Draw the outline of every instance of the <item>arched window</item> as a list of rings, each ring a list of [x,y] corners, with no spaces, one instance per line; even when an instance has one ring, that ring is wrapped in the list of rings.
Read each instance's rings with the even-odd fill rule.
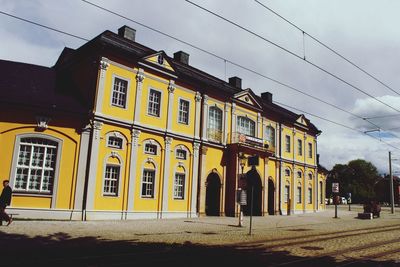
[[[299,169],[299,171],[297,171],[297,178],[301,179],[302,177],[302,173]]]
[[[302,203],[302,187],[300,183],[297,185],[297,203]]]
[[[21,138],[19,142],[18,156],[16,164],[16,169],[14,183],[14,190],[35,193],[52,194],[53,188],[56,170],[56,164],[58,149],[58,142],[43,138],[33,137],[27,137],[25,138]]]
[[[310,171],[310,173],[308,173],[308,179],[311,180],[313,179],[313,175]]]
[[[141,197],[146,198],[154,198],[155,184],[156,170],[154,164],[150,162],[147,162],[144,167],[143,171],[142,180],[141,193]]]
[[[255,136],[255,122],[250,119],[246,117],[240,116],[238,116],[237,121],[237,132],[250,136]]]
[[[119,190],[120,179],[121,171],[121,162],[119,157],[115,155],[112,156],[108,158],[107,158],[105,167],[103,187],[103,194],[109,196],[118,196]]]
[[[209,108],[209,110],[208,127],[207,132],[208,139],[213,140],[219,142],[221,141],[222,133],[222,110],[215,106],[213,106]]]
[[[313,186],[309,185],[308,190],[308,204],[312,204],[312,187]]]
[[[286,177],[290,177],[291,173],[289,169],[285,169],[285,175]]]
[[[265,132],[266,140],[270,143],[268,144],[272,147],[275,147],[275,129],[271,126],[267,126],[266,129],[266,134]]]

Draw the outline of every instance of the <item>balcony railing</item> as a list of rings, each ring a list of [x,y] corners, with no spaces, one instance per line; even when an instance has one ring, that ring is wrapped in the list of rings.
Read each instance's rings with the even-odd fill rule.
[[[222,138],[223,132],[219,130],[208,128],[207,131],[207,138],[208,140],[220,143],[222,142]]]
[[[235,132],[230,134],[229,138],[228,143],[233,144],[238,144],[236,143],[245,144],[256,148],[263,149],[264,149],[271,152],[275,152],[275,146],[271,146],[268,141],[252,136],[237,132]]]

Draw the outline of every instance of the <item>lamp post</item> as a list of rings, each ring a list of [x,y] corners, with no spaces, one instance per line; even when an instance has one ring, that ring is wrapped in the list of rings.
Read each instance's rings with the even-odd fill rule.
[[[238,226],[241,227],[243,226],[243,217],[242,202],[242,198],[244,193],[245,195],[245,192],[243,188],[241,188],[240,194],[240,198],[241,198],[239,202],[239,222]],[[244,168],[246,164],[246,158],[243,153],[239,153],[239,157],[238,155],[239,160],[239,164],[241,168],[241,175],[240,179],[244,179]],[[243,182],[242,185],[240,186],[243,186]]]

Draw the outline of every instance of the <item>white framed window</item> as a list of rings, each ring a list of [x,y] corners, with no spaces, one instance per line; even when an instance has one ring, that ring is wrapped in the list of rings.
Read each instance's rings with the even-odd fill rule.
[[[284,203],[288,203],[289,199],[289,195],[290,187],[289,185],[286,185],[284,189]]]
[[[208,119],[208,124],[207,135],[209,139],[220,142],[222,138],[222,110],[215,106],[211,106],[209,109]]]
[[[312,204],[312,189],[310,186],[308,189],[308,204]]]
[[[114,76],[114,81],[112,93],[112,98],[111,103],[114,107],[115,106],[123,108],[126,108],[127,92],[128,85],[128,81],[115,77]]]
[[[143,171],[142,184],[141,192],[141,196],[145,198],[154,198],[154,194],[155,178],[155,170],[148,169],[144,169]]]
[[[302,156],[303,150],[303,144],[302,140],[298,139],[297,141],[298,145],[297,148],[298,146],[298,155],[301,156]]]
[[[310,158],[314,157],[311,155],[313,154],[312,143],[308,143],[308,157]]]
[[[300,184],[297,188],[297,203],[301,203],[302,201],[302,188]]]
[[[291,139],[289,135],[286,135],[285,138],[285,152],[286,152],[290,153],[291,149]]]
[[[185,174],[183,173],[177,173],[175,174],[174,185],[174,198],[177,199],[184,199],[185,178]]]
[[[255,122],[248,118],[243,116],[238,116],[237,121],[237,132],[250,136],[255,136]]]
[[[176,152],[176,158],[178,159],[182,159],[186,160],[187,158],[187,151],[183,149],[177,149]]]
[[[108,139],[107,146],[113,148],[122,149],[123,143],[123,139],[119,137],[113,136],[109,136]]]
[[[146,154],[156,155],[157,153],[157,145],[155,144],[147,143],[145,144],[145,148],[144,150]]]
[[[20,139],[19,143],[15,173],[14,180],[14,191],[33,193],[46,194],[52,194],[55,177],[58,148],[58,142],[44,138],[34,137],[26,137]]]
[[[308,173],[308,179],[311,180],[313,179],[313,175],[310,171],[310,173]]]
[[[267,126],[266,128],[266,132],[265,134],[266,138],[265,138],[269,143],[270,146],[275,147],[275,129],[271,126]]]
[[[118,195],[118,191],[120,175],[120,166],[116,165],[108,164],[107,163],[105,171],[104,180],[103,194],[106,195],[112,196],[116,196]]]
[[[189,122],[189,101],[181,99],[179,99],[179,103],[178,118],[178,122],[184,124],[188,124]]]
[[[160,115],[161,96],[161,92],[153,89],[150,89],[149,93],[148,106],[148,114],[154,116],[159,117]]]
[[[290,171],[289,169],[285,169],[285,175],[286,177],[290,177],[291,172]]]

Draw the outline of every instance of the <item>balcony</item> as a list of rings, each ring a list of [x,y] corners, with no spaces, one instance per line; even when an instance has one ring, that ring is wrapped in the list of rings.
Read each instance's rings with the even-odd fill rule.
[[[208,128],[207,131],[207,139],[213,142],[221,143],[222,142],[222,138],[223,132],[219,130]]]
[[[229,144],[243,144],[247,146],[252,147],[270,152],[275,153],[275,146],[270,146],[268,141],[252,136],[247,135],[237,132],[230,134],[228,141]]]

